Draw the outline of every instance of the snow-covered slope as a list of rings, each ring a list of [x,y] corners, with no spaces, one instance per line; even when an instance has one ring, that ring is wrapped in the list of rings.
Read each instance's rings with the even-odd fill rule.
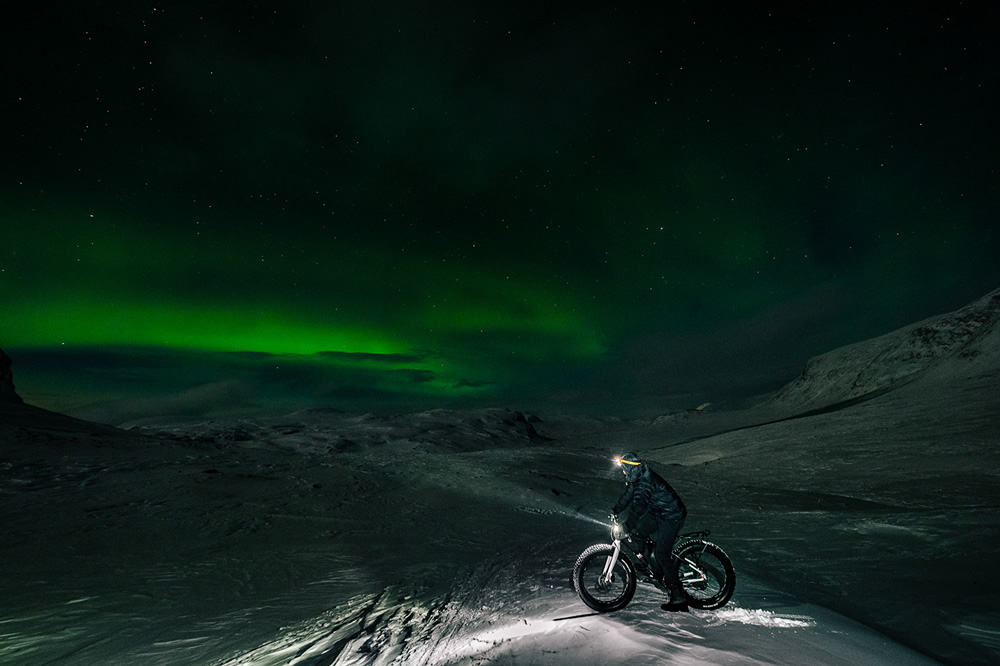
[[[771,405],[792,411],[804,411],[823,408],[895,388],[931,372],[941,377],[958,377],[996,370],[1000,365],[1000,288],[957,311],[930,318],[879,337],[834,350],[810,360],[799,377],[777,392],[770,400]]]
[[[172,425],[160,433],[72,431],[45,421],[5,429],[0,468],[2,531],[0,542],[0,662],[5,664],[296,665],[469,664],[773,664],[912,665],[928,663],[920,654],[840,614],[760,581],[745,564],[752,551],[709,513],[737,560],[741,577],[736,599],[722,611],[663,614],[659,592],[643,588],[625,612],[596,616],[575,596],[568,573],[582,548],[608,537],[601,520],[620,489],[606,449],[582,436],[547,442],[543,424],[501,409],[461,413],[438,411],[388,419],[309,411],[274,420]]]
[[[994,551],[1000,540],[1000,393],[995,293],[963,310],[829,355],[768,409],[729,414],[707,410],[648,423],[528,415],[503,409],[427,412],[389,417],[307,409],[277,418],[152,424],[125,430],[79,421],[8,399],[0,405],[0,663],[194,665],[579,664],[926,664],[991,664],[1000,661],[1000,577]],[[574,560],[587,545],[607,539],[606,515],[623,486],[610,458],[629,449],[643,452],[686,498],[689,529],[708,528],[735,561],[739,579],[733,602],[721,611],[664,614],[656,590],[640,588],[635,601],[619,614],[595,615],[576,597],[568,577]],[[870,398],[832,411],[820,407],[862,396]]]

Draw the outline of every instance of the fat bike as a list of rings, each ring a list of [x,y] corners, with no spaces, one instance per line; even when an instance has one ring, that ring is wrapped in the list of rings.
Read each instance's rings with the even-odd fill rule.
[[[634,596],[638,581],[649,583],[666,593],[665,587],[654,577],[649,560],[652,542],[646,539],[640,540],[626,533],[615,517],[611,515],[611,544],[601,543],[590,546],[581,553],[575,562],[572,579],[576,591],[587,606],[599,612],[617,611],[627,606]],[[709,610],[721,608],[730,600],[735,589],[735,571],[731,560],[719,546],[706,540],[709,530],[680,534],[672,550],[671,557],[677,559],[679,578],[691,608]],[[633,553],[631,548],[623,548],[623,542],[639,547]]]

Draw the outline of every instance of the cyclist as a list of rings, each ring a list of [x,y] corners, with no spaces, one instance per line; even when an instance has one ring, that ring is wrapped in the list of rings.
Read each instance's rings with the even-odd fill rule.
[[[651,566],[654,576],[664,585],[670,596],[668,603],[662,604],[661,608],[668,611],[688,611],[688,605],[678,577],[678,562],[671,555],[672,547],[686,517],[686,508],[676,491],[657,473],[648,467],[637,454],[630,452],[615,460],[624,472],[626,487],[612,510],[616,516],[627,510],[629,515],[623,524],[628,533],[638,538],[638,543],[642,543],[649,537],[655,544]]]

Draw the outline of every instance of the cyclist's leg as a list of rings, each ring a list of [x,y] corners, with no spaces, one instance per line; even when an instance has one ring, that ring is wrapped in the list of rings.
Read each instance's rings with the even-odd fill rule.
[[[633,536],[642,550],[644,556],[648,558],[652,555],[651,551],[643,547],[646,539],[656,540],[660,524],[658,518],[652,514],[646,513],[637,521],[635,529],[631,532]],[[656,574],[656,564],[654,560],[649,562],[654,569],[654,574]]]
[[[656,537],[656,547],[654,555],[654,572],[660,575],[666,587],[671,590],[680,588],[678,573],[679,562],[670,555],[676,538],[685,521],[685,516],[662,518]]]

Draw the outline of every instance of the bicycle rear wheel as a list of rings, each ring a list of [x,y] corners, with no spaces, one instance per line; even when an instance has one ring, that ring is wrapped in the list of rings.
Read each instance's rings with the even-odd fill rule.
[[[678,575],[691,607],[709,610],[720,608],[729,601],[735,591],[735,571],[731,560],[718,545],[698,539],[683,542],[674,548],[673,555],[679,559]]]

